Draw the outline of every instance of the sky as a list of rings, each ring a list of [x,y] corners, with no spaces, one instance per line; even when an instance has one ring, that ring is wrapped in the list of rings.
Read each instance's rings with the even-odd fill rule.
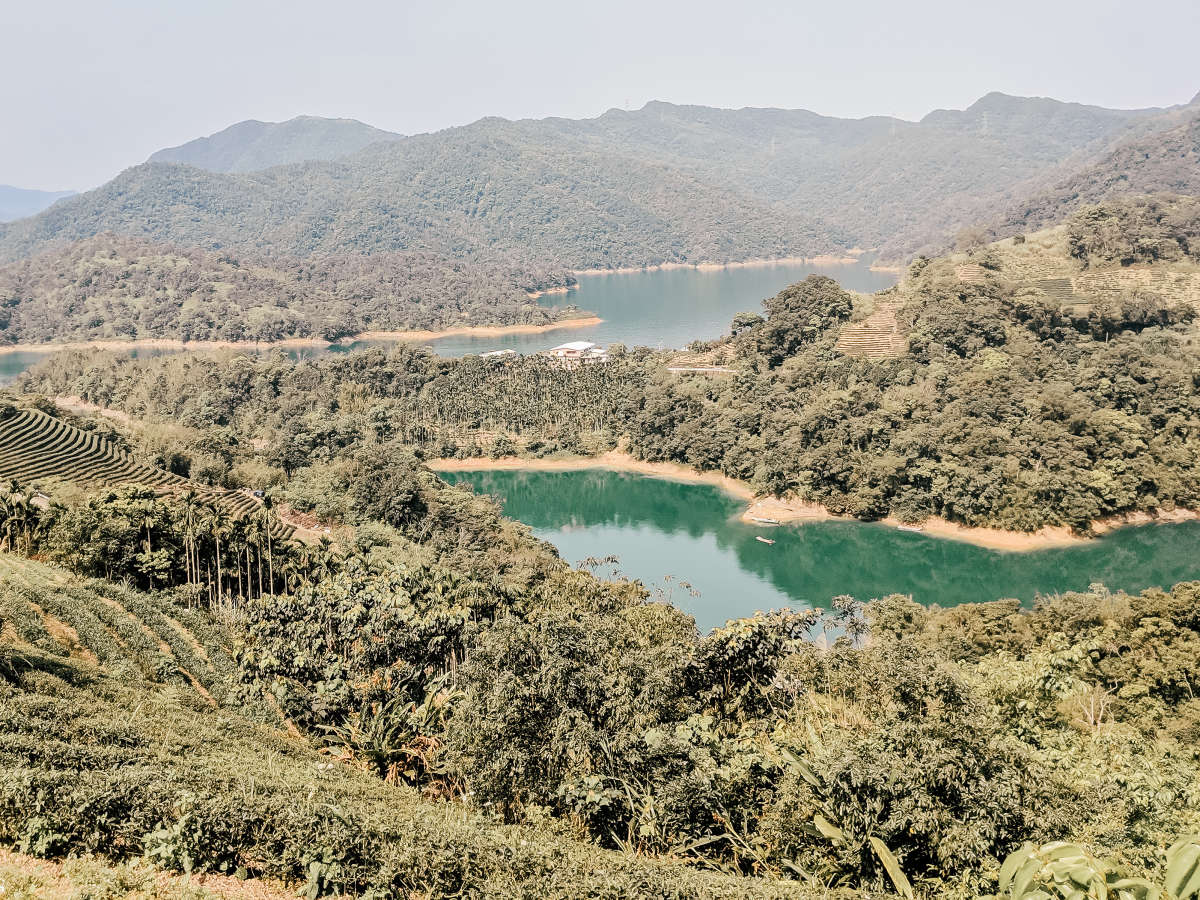
[[[408,135],[467,123],[482,117],[592,117],[614,107],[636,108],[653,99],[725,107],[776,106],[849,117],[883,114],[916,120],[935,108],[964,108],[990,90],[1132,109],[1185,103],[1200,91],[1200,0],[904,0],[857,0],[853,3],[740,0],[556,2],[433,0],[13,0],[5,5],[0,36],[0,110],[6,130],[0,142],[0,183],[47,190],[92,188],[155,152],[249,118],[276,122],[302,114],[353,118]]]

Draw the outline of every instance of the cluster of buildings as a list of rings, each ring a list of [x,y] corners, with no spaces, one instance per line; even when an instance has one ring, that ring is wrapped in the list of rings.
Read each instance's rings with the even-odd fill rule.
[[[567,368],[583,365],[608,362],[609,358],[607,351],[603,348],[594,343],[585,341],[574,341],[557,346],[540,354]],[[480,354],[484,358],[502,358],[517,355],[517,351],[510,349],[503,349]]]

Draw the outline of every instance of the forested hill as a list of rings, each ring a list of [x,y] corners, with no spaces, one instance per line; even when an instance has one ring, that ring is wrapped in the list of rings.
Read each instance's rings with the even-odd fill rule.
[[[1114,194],[1166,192],[1200,195],[1200,105],[1183,122],[1172,129],[1121,143],[1099,160],[1058,183],[1009,209],[993,228],[998,237],[1042,227],[1060,220],[1081,203],[1096,203]]]
[[[300,116],[280,123],[249,120],[237,123],[209,136],[195,139],[176,147],[159,150],[148,159],[152,162],[183,163],[216,172],[248,172],[285,164],[317,160],[330,160],[351,154],[375,142],[399,139],[400,135],[373,127],[352,119],[332,119],[310,116]]]
[[[269,260],[181,248],[140,239],[104,234],[0,267],[0,344],[95,340],[165,338],[182,340],[269,341],[300,337],[335,338],[364,331],[440,329],[476,325],[540,325],[574,313],[570,308],[546,309],[529,297],[531,291],[566,287],[575,281],[566,271],[522,265],[501,256],[471,260],[449,260],[433,254],[416,252],[329,256],[312,261],[279,256]]]
[[[646,461],[678,463],[744,480],[761,493],[816,502],[839,514],[920,522],[931,515],[972,526],[1032,532],[1048,524],[1085,530],[1105,517],[1200,508],[1200,403],[1196,399],[1200,298],[1200,200],[1155,196],[1084,208],[1061,227],[936,259],[915,261],[901,285],[868,297],[847,293],[831,279],[815,275],[764,301],[763,315],[740,314],[727,339],[694,346],[687,364],[673,352],[613,349],[610,364],[565,371],[540,358],[446,360],[410,349],[328,358],[296,367],[284,357],[229,363],[191,355],[144,360],[99,353],[62,354],[21,376],[19,387],[51,396],[77,395],[92,403],[164,422],[202,422],[217,428],[245,419],[262,429],[275,466],[286,468],[323,457],[327,442],[344,439],[323,415],[305,422],[318,382],[336,399],[340,384],[351,379],[370,395],[371,421],[430,456],[595,453],[622,446]],[[680,366],[722,366],[724,374],[671,371]],[[260,395],[247,386],[268,384],[278,393]]]
[[[106,230],[193,246],[235,248],[296,255],[421,249],[454,254],[498,249],[573,268],[634,266],[667,262],[724,262],[751,258],[822,254],[892,239],[940,233],[961,220],[963,209],[998,209],[1033,178],[1072,157],[1095,155],[1130,127],[1153,128],[1163,110],[1122,111],[991,93],[964,111],[938,111],[915,123],[882,117],[846,121],[801,110],[756,109],[724,110],[654,102],[635,112],[613,110],[593,120],[481,120],[468,126],[371,145],[343,159],[300,163],[247,174],[221,173],[155,162],[130,169],[108,184],[29,220],[0,229],[0,259],[23,256],[52,241],[85,238]]]

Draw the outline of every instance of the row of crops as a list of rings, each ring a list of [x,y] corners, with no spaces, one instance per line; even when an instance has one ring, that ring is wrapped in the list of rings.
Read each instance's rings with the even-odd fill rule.
[[[10,407],[11,413],[0,422],[0,482],[15,481],[23,485],[37,487],[41,482],[64,481],[90,486],[140,485],[165,493],[192,489],[205,500],[218,506],[235,519],[245,517],[257,509],[259,501],[251,494],[208,487],[138,461],[94,432],[85,431],[36,409],[17,409]],[[291,527],[276,519],[271,526],[273,539],[288,539],[292,533]]]
[[[173,686],[207,706],[226,706],[236,680],[236,669],[223,628],[202,611],[173,602],[167,595],[151,595],[101,581],[80,581],[55,568],[12,554],[0,554],[0,619],[5,625],[5,642],[17,648],[26,647],[88,667],[96,667],[125,681],[140,681]]]

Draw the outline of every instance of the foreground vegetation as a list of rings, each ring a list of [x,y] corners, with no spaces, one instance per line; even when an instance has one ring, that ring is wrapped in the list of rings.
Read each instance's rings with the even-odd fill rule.
[[[311,588],[210,613],[171,597],[70,580],[54,569],[0,556],[0,769],[0,842],[39,856],[97,852],[118,860],[142,856],[166,868],[285,878],[312,896],[331,890],[394,896],[805,896],[834,884],[867,893],[914,886],[921,895],[973,897],[998,891],[999,862],[1023,843],[1073,839],[1113,873],[1162,880],[1164,847],[1200,828],[1200,775],[1194,748],[1200,724],[1191,678],[1200,660],[1200,583],[1129,597],[1093,591],[1043,600],[1032,613],[1005,602],[930,611],[900,596],[863,606],[839,597],[830,615],[782,613],[742,620],[701,638],[688,618],[629,589],[549,565],[539,587],[511,593],[437,569],[345,569]],[[308,738],[288,737],[279,730],[281,710]]]

